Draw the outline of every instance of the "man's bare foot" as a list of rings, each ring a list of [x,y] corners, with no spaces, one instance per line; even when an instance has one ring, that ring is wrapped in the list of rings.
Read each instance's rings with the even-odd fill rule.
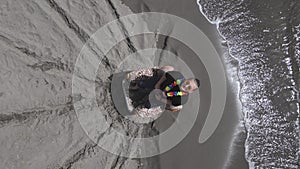
[[[131,72],[127,73],[126,78],[126,80],[131,80],[131,73],[129,73]]]

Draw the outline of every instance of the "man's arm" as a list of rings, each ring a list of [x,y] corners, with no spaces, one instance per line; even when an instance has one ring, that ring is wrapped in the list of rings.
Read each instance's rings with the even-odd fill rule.
[[[174,71],[174,67],[170,66],[163,66],[159,68],[165,72],[172,71]]]
[[[164,75],[166,75],[165,71],[159,81],[155,84],[155,88],[158,89],[159,89],[161,84],[162,84],[162,82],[166,80],[166,76]]]
[[[166,110],[168,110],[172,112],[176,112],[182,109],[184,107],[182,105],[176,106],[170,105],[172,106],[168,106],[167,105]]]
[[[182,103],[183,105],[182,101],[182,97],[172,97],[172,100],[170,100],[170,104],[167,104],[169,105],[165,108],[173,112],[175,112],[181,110],[183,108]]]
[[[158,82],[156,83],[155,88],[158,89],[159,89],[161,84],[162,84],[162,82],[166,80],[166,72],[173,71],[174,69],[174,67],[170,66],[163,66],[158,69],[165,71],[164,72],[162,76]]]

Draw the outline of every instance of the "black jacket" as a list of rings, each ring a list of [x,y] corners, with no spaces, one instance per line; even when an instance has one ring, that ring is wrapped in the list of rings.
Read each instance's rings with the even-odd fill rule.
[[[162,82],[161,86],[160,84],[160,89],[163,90],[164,90],[166,86],[172,83],[176,80],[179,79],[184,78],[184,77],[180,72],[176,71],[168,71],[170,72],[166,72],[165,77],[166,75],[166,80]],[[181,96],[167,97],[168,100],[171,100],[173,106],[177,106],[182,105],[186,103],[188,99],[188,95],[184,95],[186,96]],[[180,91],[180,90],[179,86],[175,86],[174,88],[169,91]]]

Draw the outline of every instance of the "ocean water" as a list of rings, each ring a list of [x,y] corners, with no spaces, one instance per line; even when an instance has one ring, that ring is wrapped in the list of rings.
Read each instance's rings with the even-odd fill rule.
[[[240,1],[234,0],[199,0],[198,3],[200,11],[211,23],[216,25],[219,32],[226,42],[230,54],[238,63],[237,68],[240,87],[239,96],[242,106],[243,118],[241,123],[244,127],[246,135],[245,140],[239,143],[244,144],[245,148],[244,155],[251,169],[252,168],[289,168],[293,169],[300,168],[300,126],[299,121],[300,115],[299,108],[300,76],[299,72],[300,58],[300,0],[244,0]]]

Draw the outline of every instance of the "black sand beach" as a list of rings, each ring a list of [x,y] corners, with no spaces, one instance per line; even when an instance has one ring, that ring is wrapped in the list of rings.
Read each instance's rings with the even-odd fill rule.
[[[213,169],[280,168],[299,169],[300,149],[300,16],[300,4],[298,0],[266,0],[262,1],[208,0],[182,0],[105,0],[101,1],[91,0],[13,0],[0,0],[0,7],[0,168],[7,169],[96,169],[160,169]],[[124,75],[126,71],[147,67],[172,65],[187,76],[194,76],[202,81],[198,91],[191,94],[190,99],[182,111],[175,113],[166,112],[154,122],[140,123],[125,118],[118,110],[112,96],[117,99],[122,88],[115,90],[112,84],[113,75],[120,74]],[[209,123],[218,125],[213,135],[204,143],[198,143],[199,135],[203,130],[207,117],[211,117],[209,106],[213,108],[224,105],[213,99],[227,89],[226,103],[222,118],[219,124],[217,120]],[[185,19],[201,30],[199,34],[194,32],[190,27],[180,26],[178,17],[175,24],[168,19],[152,18],[142,14],[140,19],[131,14],[142,12],[159,12],[172,14]],[[159,154],[162,147],[172,145],[182,133],[189,133],[180,143],[169,151]],[[166,36],[179,31],[181,36],[196,43],[188,45],[172,37]],[[162,139],[162,134],[173,125],[179,129],[166,139]],[[215,56],[221,60],[223,64],[206,64],[211,57],[204,56]],[[216,84],[222,84],[226,72],[227,84],[216,89]],[[220,69],[225,66],[225,73],[219,71],[212,76],[210,71]],[[118,99],[122,107],[127,110],[126,100]],[[188,125],[192,126],[191,130],[182,131]],[[166,31],[164,36],[156,33]],[[202,32],[208,37],[211,43],[203,36]],[[156,19],[152,23],[148,19]],[[194,116],[197,111],[199,116]]]

